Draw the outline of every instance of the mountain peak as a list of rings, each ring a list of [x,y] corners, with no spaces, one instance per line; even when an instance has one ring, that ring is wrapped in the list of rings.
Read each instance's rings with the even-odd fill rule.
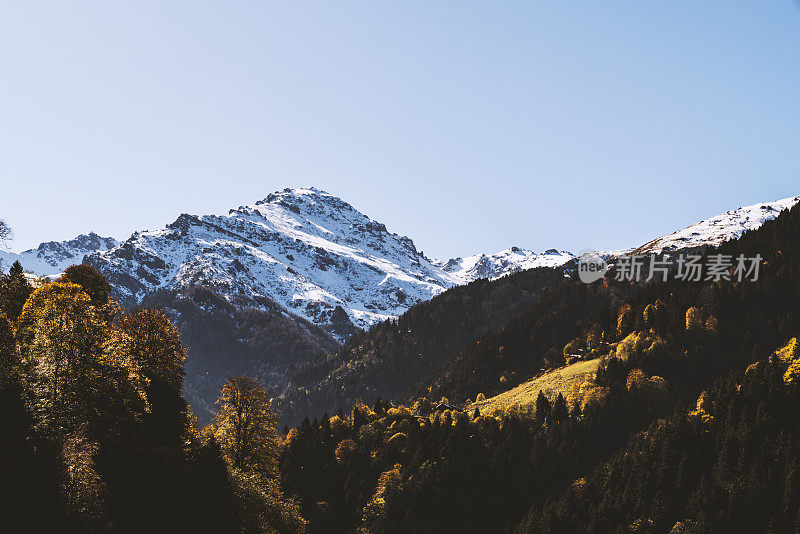
[[[92,255],[86,261],[108,276],[116,290],[115,297],[127,306],[139,304],[147,294],[160,289],[183,290],[193,286],[203,286],[243,305],[258,307],[267,302],[277,303],[285,310],[324,327],[342,339],[345,329],[343,318],[347,317],[352,327],[365,328],[376,322],[400,315],[411,305],[428,299],[459,282],[418,254],[412,239],[389,232],[384,224],[371,219],[337,197],[314,187],[283,189],[252,205],[239,207],[223,215],[182,215],[164,229],[136,233],[116,250]]]
[[[270,193],[267,197],[260,201],[256,202],[255,206],[266,204],[276,204],[290,206],[313,205],[319,203],[329,203],[344,209],[354,209],[350,205],[342,200],[338,197],[315,187],[311,186],[310,187],[288,188]]]

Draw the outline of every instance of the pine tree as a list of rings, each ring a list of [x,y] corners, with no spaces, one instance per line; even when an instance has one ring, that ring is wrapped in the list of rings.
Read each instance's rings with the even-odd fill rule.
[[[569,415],[569,412],[566,401],[562,393],[559,393],[553,406],[552,413],[552,419],[557,422],[561,422],[566,421]]]
[[[90,297],[93,305],[98,306],[102,306],[108,303],[111,291],[111,287],[106,278],[89,265],[74,265],[67,268],[57,281],[62,282],[69,282],[80,285]]]
[[[13,322],[17,320],[21,313],[24,305],[33,290],[33,288],[24,276],[23,269],[19,262],[15,261],[10,270],[9,275],[0,277],[0,310]]]
[[[536,400],[536,404],[535,415],[537,422],[541,422],[546,420],[550,417],[551,409],[550,402],[541,390],[540,390]]]

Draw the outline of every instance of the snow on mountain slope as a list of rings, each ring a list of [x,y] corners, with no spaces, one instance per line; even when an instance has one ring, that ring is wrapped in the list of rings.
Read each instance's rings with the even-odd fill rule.
[[[369,218],[339,198],[314,188],[297,188],[275,192],[262,201],[218,215],[195,216],[184,214],[163,229],[135,233],[123,244],[91,233],[66,242],[50,242],[19,254],[0,252],[3,271],[18,259],[26,269],[41,276],[56,275],[70,265],[85,261],[105,274],[114,288],[115,296],[124,306],[134,306],[158,289],[181,291],[193,286],[209,288],[235,304],[275,310],[300,316],[326,329],[342,340],[358,329],[401,314],[414,304],[429,299],[454,285],[468,283],[479,278],[494,279],[529,268],[562,266],[574,258],[571,253],[552,249],[539,253],[515,247],[493,254],[478,254],[445,262],[431,261],[418,252],[412,240],[389,232],[384,225]],[[654,240],[636,249],[636,253],[670,251],[717,244],[755,228],[800,201],[800,196],[733,210]]]
[[[459,282],[458,278],[438,268],[417,251],[411,239],[388,232],[384,225],[370,219],[339,198],[314,188],[280,190],[254,205],[240,207],[224,215],[193,216],[184,214],[164,229],[137,233],[113,250],[88,256],[87,262],[105,274],[115,288],[117,298],[126,305],[135,304],[157,289],[180,289],[195,285],[207,287],[236,303],[260,307],[278,304],[290,312],[328,329],[342,338],[348,325],[361,328],[401,314],[413,304],[428,299]]]
[[[69,241],[41,243],[36,249],[32,249],[19,253],[0,251],[0,268],[3,272],[7,271],[15,261],[20,261],[25,271],[29,271],[41,276],[52,276],[61,273],[69,266],[82,263],[85,256],[98,251],[106,251],[116,247],[118,243],[115,239],[108,237],[102,237],[92,232],[87,235],[83,234]]]
[[[453,275],[463,283],[467,283],[480,278],[495,279],[524,270],[540,267],[559,267],[576,257],[569,252],[550,249],[540,254],[532,251],[514,247],[493,254],[478,254],[464,258],[457,258],[451,259],[446,262],[434,262],[443,270]]]
[[[706,245],[715,246],[727,240],[738,238],[746,231],[758,228],[765,222],[778,216],[781,211],[791,208],[800,201],[800,196],[795,196],[772,202],[762,203],[736,209],[699,222],[683,229],[653,240],[635,249],[632,253],[637,254],[672,252],[683,249],[690,249]]]

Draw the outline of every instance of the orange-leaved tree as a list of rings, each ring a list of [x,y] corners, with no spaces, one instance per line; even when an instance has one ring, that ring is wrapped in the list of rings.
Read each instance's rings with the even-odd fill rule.
[[[134,363],[146,381],[145,389],[151,410],[143,419],[147,437],[151,444],[167,454],[166,448],[175,453],[180,450],[190,427],[187,405],[181,394],[184,376],[184,362],[188,353],[182,343],[177,329],[163,312],[155,309],[141,308],[115,322],[111,338],[112,351],[122,358]]]
[[[162,311],[150,308],[141,308],[119,320],[115,329],[115,350],[123,353],[136,362],[144,376],[151,381],[157,381],[167,385],[177,392],[181,392],[184,376],[184,363],[187,356],[187,351],[181,342],[177,328]]]

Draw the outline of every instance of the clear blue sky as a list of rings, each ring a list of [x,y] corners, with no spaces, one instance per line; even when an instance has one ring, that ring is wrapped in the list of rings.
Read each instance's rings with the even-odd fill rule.
[[[514,244],[534,249],[614,248],[634,245],[730,208],[800,194],[800,4],[791,0],[714,1],[438,2],[221,2],[160,0],[128,2],[6,2],[0,9],[0,213],[16,230],[15,251],[90,230],[124,239],[134,230],[160,228],[181,213],[223,212],[288,186],[315,185],[338,195],[398,233],[409,235],[429,255],[447,257],[501,249]]]

